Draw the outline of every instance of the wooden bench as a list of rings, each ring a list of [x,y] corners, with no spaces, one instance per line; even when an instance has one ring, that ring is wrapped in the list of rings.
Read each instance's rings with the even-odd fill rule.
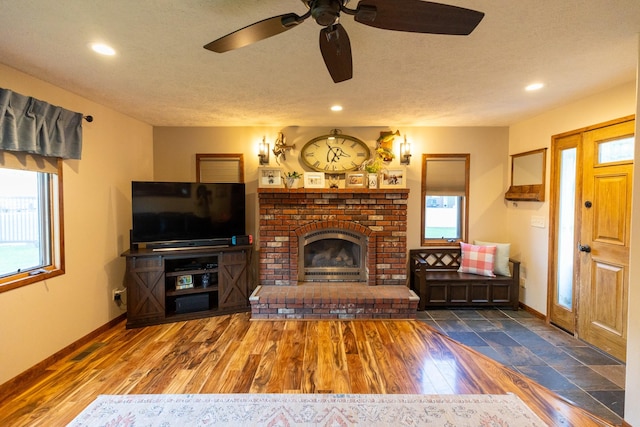
[[[457,272],[460,265],[461,255],[460,247],[436,247],[410,250],[410,286],[420,297],[418,308],[422,310],[429,308],[496,307],[507,307],[517,311],[519,304],[519,291],[520,261],[509,258],[511,276],[501,276],[491,277]]]

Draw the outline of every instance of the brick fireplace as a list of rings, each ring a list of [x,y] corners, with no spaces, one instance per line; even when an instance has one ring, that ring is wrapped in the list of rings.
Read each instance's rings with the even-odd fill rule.
[[[328,228],[363,233],[368,239],[366,255],[369,285],[405,285],[407,277],[407,251],[406,242],[408,189],[294,189],[272,189],[262,188],[258,190],[260,215],[259,233],[260,237],[260,285],[296,285],[299,280],[299,239],[310,231]]]
[[[251,297],[252,314],[255,319],[282,318],[415,318],[418,297],[407,288],[407,249],[406,242],[408,189],[283,189],[261,188],[258,190],[260,219],[259,228],[259,286]],[[305,281],[303,245],[307,238],[324,230],[341,231],[350,236],[362,236],[362,269],[355,280],[348,277],[343,281],[332,274],[327,282]]]

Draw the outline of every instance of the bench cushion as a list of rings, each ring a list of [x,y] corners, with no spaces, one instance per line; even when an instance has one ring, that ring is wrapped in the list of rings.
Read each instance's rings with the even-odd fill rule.
[[[494,270],[494,262],[496,250],[496,246],[484,246],[468,244],[460,241],[461,251],[461,263],[458,272],[463,273],[468,273],[491,277],[495,277]]]
[[[511,276],[511,273],[509,265],[510,249],[510,243],[497,243],[491,242],[474,240],[474,245],[489,246],[496,246],[496,251],[494,263],[494,273],[497,275],[507,276]]]

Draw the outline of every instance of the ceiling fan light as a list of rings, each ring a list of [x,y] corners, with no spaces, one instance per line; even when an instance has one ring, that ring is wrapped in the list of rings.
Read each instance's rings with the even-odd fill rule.
[[[90,46],[93,51],[99,54],[107,56],[114,56],[116,52],[113,48],[103,43],[92,43]]]
[[[544,86],[544,84],[539,82],[535,83],[533,83],[526,86],[525,89],[527,91],[534,91],[542,89]]]

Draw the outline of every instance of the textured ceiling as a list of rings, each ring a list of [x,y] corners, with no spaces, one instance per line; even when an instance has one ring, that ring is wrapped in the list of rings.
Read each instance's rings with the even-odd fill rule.
[[[204,44],[256,21],[290,12],[302,15],[307,9],[299,0],[114,0],[98,2],[81,0],[1,0],[0,5],[0,62],[155,126],[504,126],[561,104],[634,80],[640,28],[640,0],[449,0],[445,3],[482,11],[486,16],[471,36],[442,36],[386,31],[359,24],[344,14],[341,21],[349,35],[353,52],[354,79],[334,85],[325,67],[318,47],[319,27],[312,19],[287,32],[235,51],[219,54],[202,49]],[[87,47],[93,41],[109,42],[118,52],[114,58],[99,57]],[[541,92],[526,93],[524,85],[541,80],[547,85]],[[336,102],[344,105],[343,113],[331,113],[328,108]]]

